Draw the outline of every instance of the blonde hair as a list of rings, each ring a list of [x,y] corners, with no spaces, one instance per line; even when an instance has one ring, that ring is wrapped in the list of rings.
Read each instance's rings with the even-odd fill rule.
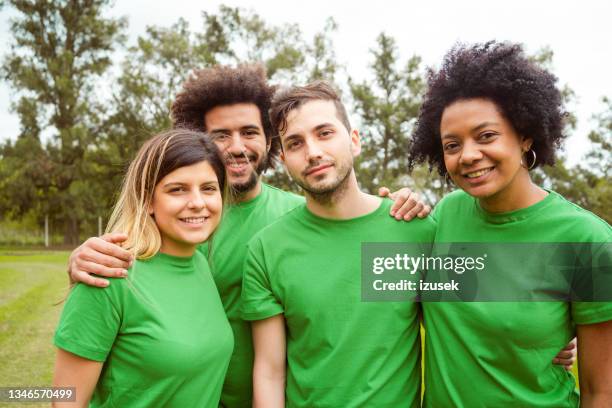
[[[179,128],[163,132],[154,136],[144,143],[131,163],[124,178],[118,201],[114,207],[106,229],[106,233],[115,232],[122,232],[127,234],[128,238],[121,246],[129,251],[138,259],[148,259],[158,252],[161,246],[161,235],[153,217],[149,213],[155,187],[161,179],[174,170],[204,161],[208,162],[216,173],[221,191],[225,191],[225,170],[217,148],[204,133]]]

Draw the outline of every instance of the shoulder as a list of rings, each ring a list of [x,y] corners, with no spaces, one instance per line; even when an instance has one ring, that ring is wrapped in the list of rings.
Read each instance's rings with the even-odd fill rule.
[[[434,206],[432,214],[435,220],[442,214],[451,211],[455,212],[465,210],[473,207],[474,198],[462,190],[458,189],[446,195]]]
[[[263,183],[262,187],[270,197],[274,200],[280,200],[284,202],[291,203],[298,205],[305,202],[305,197],[289,192],[283,190],[265,183]]]
[[[277,245],[282,244],[284,237],[286,239],[291,233],[303,218],[305,207],[305,202],[300,205],[297,205],[281,216],[257,232],[251,239],[248,245],[249,247],[253,246],[252,244],[257,242],[262,243],[274,242]]]
[[[606,242],[612,240],[612,229],[606,221],[589,211],[568,200],[554,191],[548,192],[553,195],[553,205],[550,210],[555,213],[551,215],[555,222],[566,226],[568,231],[572,231],[576,241],[580,241],[579,237],[587,235],[589,241]]]

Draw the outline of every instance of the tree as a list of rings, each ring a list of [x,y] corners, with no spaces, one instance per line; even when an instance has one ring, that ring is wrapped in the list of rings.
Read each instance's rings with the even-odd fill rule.
[[[11,0],[7,2],[21,14],[11,22],[13,41],[10,54],[5,59],[2,68],[3,76],[18,95],[35,109],[37,115],[26,120],[32,128],[49,129],[52,136],[46,148],[51,166],[48,172],[50,184],[56,191],[53,197],[48,197],[52,212],[57,221],[65,225],[64,242],[74,244],[78,242],[81,218],[89,213],[84,207],[81,192],[72,188],[75,181],[83,179],[83,167],[87,165],[83,160],[89,145],[96,140],[98,118],[94,109],[95,81],[112,65],[111,54],[122,39],[122,30],[126,24],[125,20],[104,18],[101,12],[110,4],[110,0]],[[29,115],[25,110],[14,107],[20,116]]]
[[[423,75],[421,71],[421,58],[412,56],[402,68],[398,67],[398,50],[394,39],[382,32],[377,38],[377,47],[371,51],[374,59],[370,66],[374,78],[370,81],[357,82],[350,78],[349,84],[355,107],[356,113],[360,115],[362,132],[362,152],[357,164],[362,184],[365,189],[372,192],[382,185],[395,188],[407,180],[400,177],[407,173],[407,152],[409,148],[409,139],[413,123],[418,113],[424,87]]]

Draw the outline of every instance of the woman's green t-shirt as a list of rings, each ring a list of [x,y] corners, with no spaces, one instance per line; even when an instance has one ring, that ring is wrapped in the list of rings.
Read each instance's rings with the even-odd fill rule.
[[[579,399],[573,376],[562,367],[552,364],[553,359],[575,334],[575,324],[590,324],[612,320],[612,302],[544,302],[423,302],[426,335],[424,407],[485,407],[516,406],[561,407],[578,407]],[[608,224],[591,213],[569,202],[551,190],[544,200],[524,209],[502,214],[491,214],[482,209],[475,198],[462,191],[457,191],[448,195],[435,207],[434,216],[437,222],[436,242],[556,243],[563,242],[611,242],[612,230]],[[526,267],[521,273],[529,273]]]
[[[55,346],[84,358],[105,363],[89,406],[152,407],[217,407],[224,378],[233,348],[233,336],[205,257],[200,252],[185,258],[158,253],[150,259],[136,261],[127,279],[112,279],[109,287],[104,289],[78,284],[73,288],[65,305],[54,339]]]

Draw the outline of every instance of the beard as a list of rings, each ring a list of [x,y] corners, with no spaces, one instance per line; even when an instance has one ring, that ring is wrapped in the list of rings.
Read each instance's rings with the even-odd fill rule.
[[[328,205],[335,201],[343,196],[347,188],[351,171],[353,167],[352,159],[338,164],[332,161],[311,161],[306,169],[302,172],[303,178],[293,177],[295,182],[315,201],[322,205]],[[310,184],[306,182],[306,173],[312,168],[322,165],[323,164],[333,164],[337,170],[337,177],[330,182],[318,186]]]
[[[260,175],[265,171],[267,164],[267,155],[264,153],[261,157],[254,153],[237,156],[229,154],[224,156],[224,162],[226,166],[236,160],[246,158],[250,165],[248,180],[241,182],[229,183],[230,190],[235,196],[240,196],[252,190],[257,184]]]

